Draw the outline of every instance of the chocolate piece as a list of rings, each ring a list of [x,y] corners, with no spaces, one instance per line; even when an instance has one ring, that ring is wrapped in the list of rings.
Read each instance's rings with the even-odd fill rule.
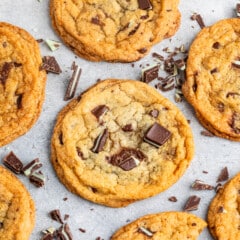
[[[81,228],[79,228],[79,231],[83,233],[87,232],[86,231],[85,229]]]
[[[215,192],[218,193],[220,189],[221,190],[223,187],[223,185],[221,183],[218,183],[215,188]]]
[[[22,63],[13,62],[15,68],[16,67],[17,68],[22,66]]]
[[[44,41],[41,37],[41,39],[37,39],[35,40],[39,43],[42,43]]]
[[[207,174],[208,174],[208,171],[203,170],[202,173]]]
[[[63,134],[61,132],[59,136],[59,141],[62,146],[63,144]]]
[[[105,144],[107,140],[109,133],[108,135],[108,131],[107,129],[103,129],[105,130],[96,138],[94,142],[94,146],[92,147],[91,151],[95,153],[98,153],[103,150]]]
[[[177,202],[177,198],[174,196],[172,196],[167,199],[172,202]]]
[[[142,48],[137,51],[142,54],[143,54],[147,52],[147,48]]]
[[[137,24],[133,30],[129,32],[128,36],[134,35],[140,26],[140,24],[138,24],[138,26]]]
[[[69,214],[65,214],[64,217],[64,221],[65,221],[69,218]]]
[[[41,164],[38,158],[37,158],[33,160],[25,166],[23,167],[22,171],[24,174],[25,175],[28,177],[35,171],[40,168],[42,167],[42,162]]]
[[[33,172],[29,177],[30,182],[36,186],[36,187],[40,187],[44,186],[45,180],[45,178],[41,171],[37,171],[39,172]]]
[[[154,65],[156,66],[153,66],[149,68],[143,69],[142,72],[142,81],[146,83],[148,83],[152,81],[158,77],[159,66],[158,65]]]
[[[128,124],[124,126],[123,125],[122,130],[125,132],[132,132],[133,130],[132,124]]]
[[[7,80],[11,70],[14,66],[15,65],[11,62],[5,62],[2,67],[0,71],[0,81],[3,85],[6,83],[6,79]]]
[[[192,20],[196,20],[200,27],[201,28],[203,29],[205,26],[205,25],[202,18],[200,14],[194,13],[191,17]]]
[[[224,167],[221,171],[217,179],[217,182],[222,182],[228,180],[229,176],[228,169],[227,167]]]
[[[22,100],[23,94],[19,94],[18,96],[17,94],[17,99],[16,104],[18,109],[21,109],[22,107]]]
[[[158,148],[158,147],[162,145],[170,138],[171,134],[168,130],[157,123],[154,123],[151,127],[147,132],[144,137],[144,141]]]
[[[235,112],[234,112],[232,116],[232,118],[229,124],[232,129],[234,132],[234,133],[239,134],[240,134],[240,114],[239,114]]]
[[[12,171],[17,174],[21,173],[23,166],[23,164],[19,158],[17,158],[17,156],[11,151],[8,155],[4,157],[3,162],[4,165]]]
[[[102,26],[106,25],[104,23],[100,21],[98,16],[94,17],[92,17],[91,22],[92,23],[96,25]]]
[[[74,70],[71,78],[70,78],[68,86],[64,97],[64,101],[66,101],[72,99],[74,97],[77,87],[81,74],[81,70],[82,71],[80,67],[76,65],[75,69]]]
[[[147,10],[152,9],[152,6],[150,0],[138,0],[139,8],[143,10]]]
[[[92,114],[96,117],[98,121],[101,121],[101,119],[104,115],[109,109],[106,105],[100,105],[96,107],[92,110],[91,111]]]
[[[47,44],[51,51],[56,51],[58,48],[59,50],[59,48],[61,45],[61,43],[57,41],[47,39],[46,41],[45,39],[46,44]]]
[[[40,70],[46,70],[47,72],[51,72],[56,74],[60,74],[62,71],[60,67],[55,58],[56,57],[50,56],[44,56],[42,60],[43,60],[43,62],[40,68]]]
[[[240,4],[238,4],[240,3],[236,4],[236,14],[239,19],[240,15]]]
[[[151,116],[155,118],[157,118],[159,114],[159,111],[156,109],[154,109],[150,111],[149,114]]]
[[[62,224],[63,224],[63,221],[59,210],[57,209],[55,210],[54,210],[49,213],[52,219]]]
[[[213,186],[206,184],[202,181],[198,180],[194,180],[196,181],[192,184],[192,188],[195,190],[213,190],[214,188]]]
[[[7,46],[7,42],[3,42],[2,44],[3,48],[6,48]]]
[[[198,197],[194,195],[195,196],[190,196],[188,200],[185,205],[183,210],[186,211],[193,211],[198,209],[198,206],[200,202],[201,198]]]
[[[204,130],[202,132],[201,130],[201,135],[209,137],[214,137],[214,133],[213,135],[211,132]]]
[[[152,58],[153,57],[161,61],[164,61],[164,57],[161,55],[155,52],[152,54]]]
[[[184,59],[179,59],[175,61],[175,65],[179,70],[184,71],[186,67],[186,65]]]
[[[211,70],[210,73],[213,74],[218,72],[218,70],[219,69],[215,68]]]
[[[57,232],[57,234],[58,240],[72,240],[73,238],[72,234],[71,233],[70,229],[67,223],[66,223],[62,225]]]
[[[148,229],[144,227],[140,227],[138,228],[139,232],[141,232],[146,235],[146,236],[151,237],[153,236],[153,232],[152,232]]]
[[[83,160],[85,160],[84,156],[80,148],[78,146],[76,149],[79,157]]]
[[[41,239],[42,240],[54,240],[54,238],[53,234],[49,233],[45,234]]]
[[[63,197],[63,201],[67,201],[68,199],[66,196],[64,199]]]
[[[215,49],[219,49],[221,45],[220,44],[219,42],[216,42],[211,46]]]
[[[175,93],[174,98],[175,102],[177,103],[182,102],[183,99],[181,95],[177,93]]]

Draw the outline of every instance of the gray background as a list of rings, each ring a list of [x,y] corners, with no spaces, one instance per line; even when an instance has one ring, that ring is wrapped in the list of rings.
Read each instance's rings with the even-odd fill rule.
[[[205,137],[199,133],[203,129],[196,119],[193,110],[186,102],[176,104],[190,121],[194,136],[196,149],[194,159],[184,175],[176,184],[166,191],[154,197],[132,204],[126,208],[116,209],[109,208],[94,204],[70,193],[65,188],[58,180],[54,172],[49,159],[50,151],[50,140],[56,116],[59,111],[66,103],[63,99],[68,80],[71,74],[70,66],[73,60],[83,69],[82,76],[77,89],[78,94],[93,84],[99,78],[103,79],[108,78],[139,79],[141,70],[138,65],[152,62],[151,54],[136,63],[134,68],[129,64],[94,63],[78,58],[63,44],[57,52],[51,52],[46,45],[41,44],[42,55],[52,55],[56,57],[63,71],[61,75],[48,74],[46,90],[46,97],[41,116],[35,125],[28,133],[6,146],[0,148],[0,156],[1,160],[12,149],[25,164],[38,156],[43,164],[43,172],[47,178],[46,185],[39,190],[31,184],[25,176],[18,176],[30,192],[35,201],[37,210],[36,215],[36,225],[30,240],[40,239],[40,231],[51,226],[59,227],[58,223],[51,220],[48,215],[49,211],[59,208],[63,216],[67,212],[70,216],[68,222],[75,239],[94,239],[98,236],[108,240],[114,231],[126,224],[126,220],[133,220],[145,214],[171,210],[181,211],[188,197],[195,194],[202,198],[198,210],[192,213],[205,219],[208,206],[215,193],[211,191],[191,191],[190,186],[195,179],[200,179],[216,186],[216,179],[220,171],[224,166],[228,166],[230,177],[234,176],[240,169],[239,157],[239,143],[233,142],[215,137],[211,138]],[[223,18],[235,17],[235,5],[240,1],[232,0],[182,0],[180,6],[182,17],[181,27],[175,36],[171,37],[172,41],[166,40],[155,46],[152,50],[160,53],[163,48],[168,46],[172,49],[185,43],[187,48],[200,28],[197,23],[190,20],[190,16],[195,12],[201,13],[206,25],[210,25]],[[49,1],[26,0],[22,1],[0,0],[0,21],[5,21],[19,26],[27,30],[36,38],[59,40],[58,36],[53,32],[48,14]],[[206,229],[198,239],[202,240],[212,239]],[[173,195],[178,198],[178,202],[174,203],[168,201],[168,197]],[[173,101],[174,92],[162,93]],[[81,233],[78,228],[85,228],[87,233]],[[209,174],[202,174],[203,170],[207,170]],[[64,197],[69,199],[63,202]]]

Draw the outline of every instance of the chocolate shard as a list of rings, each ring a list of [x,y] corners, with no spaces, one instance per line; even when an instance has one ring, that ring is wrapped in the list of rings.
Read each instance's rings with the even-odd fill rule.
[[[214,186],[212,186],[203,182],[204,181],[196,180],[195,180],[191,187],[195,190],[213,190],[214,188]]]
[[[201,135],[209,137],[214,137],[214,133],[213,135],[211,132],[204,130],[200,132],[201,134]]]
[[[30,182],[37,187],[41,187],[44,186],[45,182],[45,178],[42,172],[40,171],[36,172],[36,171],[32,173],[29,177]]]
[[[194,195],[192,196],[190,196],[185,205],[183,210],[186,211],[192,211],[197,210],[200,202],[201,198]]]
[[[238,2],[236,5],[236,14],[239,19],[240,16],[240,4]]]
[[[143,69],[142,72],[142,81],[146,83],[148,83],[152,81],[158,77],[159,65],[155,65],[153,66],[152,66],[148,68]]]
[[[159,114],[159,111],[156,109],[154,109],[150,111],[149,114],[151,116],[155,118],[157,118]]]
[[[155,234],[152,232],[148,229],[142,226],[138,228],[138,231],[149,237],[151,237]]]
[[[191,17],[192,20],[196,20],[200,27],[201,28],[203,29],[205,26],[205,25],[202,18],[200,14],[194,13]]]
[[[150,0],[138,0],[139,8],[143,10],[147,10],[152,9],[152,6]]]
[[[85,229],[81,228],[79,228],[79,231],[83,233],[87,232],[86,231]]]
[[[70,229],[67,223],[66,223],[62,225],[57,232],[57,239],[60,240],[72,240],[73,238],[72,234],[71,233]]]
[[[46,70],[47,72],[51,72],[56,74],[60,74],[62,71],[60,67],[55,58],[56,57],[50,56],[44,56],[42,60],[43,60],[43,62],[40,68],[40,70]]]
[[[41,239],[42,240],[54,240],[54,238],[53,234],[49,233],[45,234]]]
[[[103,129],[105,130],[95,139],[94,144],[91,150],[92,152],[97,153],[98,153],[103,150],[104,147],[107,140],[109,134],[107,129]]]
[[[128,36],[134,35],[137,31],[140,26],[140,24],[137,24],[134,29],[129,32]]]
[[[152,58],[153,57],[161,61],[164,61],[164,57],[161,55],[155,52],[152,54]]]
[[[92,110],[91,111],[92,114],[96,117],[98,121],[101,121],[101,118],[106,114],[109,109],[106,105],[100,105],[96,107]]]
[[[75,69],[74,70],[71,78],[70,78],[68,86],[64,97],[64,101],[67,101],[73,98],[75,94],[77,87],[81,74],[82,71],[80,67],[76,65]]]
[[[133,127],[132,124],[128,124],[124,126],[123,125],[122,130],[125,132],[132,132],[133,131]]]
[[[158,148],[158,147],[162,145],[170,138],[171,134],[171,132],[157,123],[154,123],[146,133],[144,137],[144,141]]]
[[[226,167],[224,167],[221,171],[217,179],[217,182],[220,182],[227,181],[229,177],[228,168]]]
[[[62,224],[63,224],[63,222],[60,211],[58,210],[60,209],[57,209],[53,210],[49,213],[52,219]]]
[[[177,198],[174,196],[172,196],[167,199],[172,202],[177,202]]]
[[[12,171],[17,174],[21,173],[23,166],[23,164],[19,158],[11,151],[8,155],[4,157],[3,162],[4,165]]]
[[[0,81],[3,85],[6,83],[6,79],[7,80],[11,70],[14,66],[15,65],[11,62],[5,62],[2,67],[0,71]]]
[[[25,176],[29,177],[33,172],[42,167],[42,162],[41,164],[38,158],[37,158],[33,160],[32,161],[22,168],[22,172],[23,172]]]

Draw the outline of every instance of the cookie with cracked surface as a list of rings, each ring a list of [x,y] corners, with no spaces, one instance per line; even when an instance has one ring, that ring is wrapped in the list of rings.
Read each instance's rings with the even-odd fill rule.
[[[240,239],[240,172],[237,175],[226,183],[223,188],[219,190],[219,191],[211,203],[208,212],[208,219],[209,229],[211,233],[215,239],[223,240],[233,240]]]
[[[45,71],[39,71],[42,61],[39,50],[38,44],[29,33],[22,29],[7,23],[0,22],[0,146],[7,144],[28,131],[36,121],[40,114],[42,105],[44,98],[46,75]]]
[[[240,36],[240,20],[236,18],[237,19],[228,19],[222,20],[210,27],[204,28],[197,36],[190,48],[187,66],[187,79],[183,86],[183,92],[186,98],[194,108],[197,116],[202,125],[216,135],[225,138],[236,141],[240,141],[240,90],[238,84],[240,69]]]
[[[34,203],[29,193],[24,186],[14,175],[0,165],[0,240],[28,240],[33,229],[35,224],[35,208]]]
[[[69,190],[91,201],[111,207],[121,207],[138,200],[153,196],[165,190],[177,181],[182,175],[192,159],[194,148],[191,130],[186,120],[182,114],[171,102],[160,95],[156,90],[144,83],[132,80],[116,80],[112,79],[99,82],[81,95],[81,99],[73,99],[59,114],[52,138],[51,153],[52,162],[59,178]]]
[[[180,13],[178,9],[179,0],[97,0],[83,0],[79,1],[69,0],[51,0],[50,7],[50,12],[53,27],[67,45],[79,56],[92,61],[129,62],[135,61],[141,58],[147,54],[152,46],[165,38],[172,36],[177,30],[180,24]]]
[[[125,226],[119,229],[111,238],[111,240],[122,240],[126,239],[137,240],[151,239],[155,240],[159,239],[164,240],[181,240],[183,239],[196,240],[201,232],[207,225],[205,221],[198,217],[192,214],[181,212],[162,212],[164,213],[153,214],[144,216]]]

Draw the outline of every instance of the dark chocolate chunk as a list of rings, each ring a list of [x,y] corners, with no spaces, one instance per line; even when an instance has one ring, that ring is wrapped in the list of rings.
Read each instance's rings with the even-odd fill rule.
[[[49,213],[52,219],[62,224],[63,224],[63,221],[59,210],[58,209],[54,209],[56,210],[53,210]]]
[[[227,167],[224,167],[221,171],[217,179],[217,182],[222,182],[228,180],[229,176],[228,169]]]
[[[23,164],[19,158],[11,151],[8,155],[4,157],[3,162],[3,164],[7,167],[12,171],[17,174],[21,173],[23,166]]]
[[[201,28],[203,29],[205,26],[205,25],[202,18],[200,14],[194,13],[191,17],[192,20],[196,20],[200,27]]]
[[[103,150],[105,144],[107,140],[109,134],[107,129],[103,129],[105,130],[95,139],[94,144],[91,150],[92,152],[97,153],[98,153]]]
[[[142,79],[143,82],[148,83],[152,81],[158,77],[159,66],[157,65],[154,66],[145,70],[143,70]]]
[[[36,186],[36,187],[40,187],[44,186],[45,180],[45,178],[42,172],[40,171],[36,172],[36,171],[32,173],[29,177],[30,182]]]
[[[56,74],[60,74],[62,71],[60,67],[55,58],[56,57],[50,56],[44,56],[42,60],[43,60],[43,62],[40,68],[40,70],[46,70],[47,72],[51,72]]]
[[[129,32],[128,36],[134,35],[140,26],[140,24],[136,25],[134,29]]]
[[[164,57],[161,55],[155,52],[152,54],[152,58],[153,57],[161,61],[164,61]]]
[[[220,44],[219,42],[216,42],[211,46],[215,49],[219,49],[221,45]]]
[[[106,105],[100,105],[96,107],[92,110],[91,111],[92,114],[96,117],[98,121],[101,121],[101,119],[103,116],[109,109]]]
[[[168,130],[157,123],[154,123],[151,127],[147,132],[144,137],[144,141],[156,147],[158,147],[162,145],[170,138],[171,134]]]
[[[237,96],[238,98],[240,95],[240,94],[236,92],[228,92],[226,96],[227,98],[232,97],[233,97],[233,98]]]
[[[152,6],[150,0],[138,0],[139,8],[143,10],[147,10],[152,9]]]
[[[159,111],[156,109],[154,109],[150,111],[149,114],[151,116],[155,118],[157,118],[159,114]]]
[[[82,71],[80,67],[76,65],[76,66],[73,72],[72,76],[69,81],[67,89],[64,97],[64,101],[67,101],[73,98],[75,94],[79,80],[81,75],[81,71]]]
[[[59,141],[62,146],[63,144],[63,134],[61,132],[59,136]]]
[[[83,233],[87,232],[86,231],[85,229],[81,228],[79,228],[79,231]]]
[[[192,184],[192,188],[195,190],[213,190],[214,188],[214,187],[203,182],[199,180],[194,180],[196,181]]]
[[[142,48],[137,51],[142,54],[143,54],[147,52],[147,48]]]
[[[141,225],[138,229],[138,231],[149,237],[151,237],[155,234],[152,232],[148,229],[142,226]]]
[[[3,224],[4,223],[0,222],[0,229],[3,228]]]
[[[37,158],[33,160],[32,161],[22,168],[22,173],[23,171],[24,175],[29,176],[35,171],[40,168],[42,167],[42,162],[41,164],[38,158]]]
[[[69,198],[65,197],[64,196],[63,201],[67,201],[68,199]]]
[[[192,197],[191,195],[185,205],[183,210],[186,211],[192,211],[197,210],[200,202],[201,198],[198,197],[194,195]]]
[[[15,68],[16,67],[17,68],[22,66],[22,63],[13,62]]]
[[[96,25],[102,26],[106,25],[102,22],[101,22],[98,16],[94,17],[92,17],[91,22],[92,23]]]
[[[21,109],[22,107],[22,100],[23,94],[19,94],[18,93],[17,98],[16,104],[18,109]]]
[[[0,71],[0,81],[3,85],[6,83],[6,79],[7,80],[11,70],[14,66],[15,65],[11,62],[5,62],[2,67]]]
[[[177,202],[177,198],[174,196],[172,196],[167,199],[172,202]]]
[[[214,133],[213,135],[211,132],[204,130],[202,132],[201,130],[201,135],[209,137],[214,137]]]
[[[144,20],[148,18],[150,16],[146,15],[144,15],[139,18],[143,20]]]
[[[72,240],[73,238],[73,237],[71,233],[70,229],[67,223],[64,224],[58,229],[57,234],[58,240]]]
[[[132,132],[133,130],[132,124],[128,124],[124,126],[123,125],[122,130],[125,132]]]
[[[231,120],[229,124],[232,129],[234,132],[234,133],[239,134],[240,134],[240,114],[239,114],[235,112],[234,112],[232,116]]]
[[[236,5],[236,14],[239,19],[240,16],[240,4],[238,2]]]
[[[79,157],[83,160],[85,160],[84,156],[80,148],[78,146],[76,149]]]
[[[215,68],[211,70],[210,73],[213,74],[218,72],[218,70],[219,69]]]

